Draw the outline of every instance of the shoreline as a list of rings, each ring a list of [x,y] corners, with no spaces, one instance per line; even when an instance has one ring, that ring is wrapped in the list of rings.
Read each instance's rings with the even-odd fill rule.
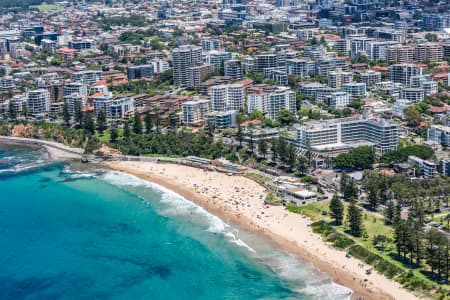
[[[296,232],[292,233],[293,228],[290,228],[291,237],[287,232],[287,227],[282,231],[264,225],[264,220],[261,221],[251,217],[246,209],[240,210],[237,205],[235,210],[233,205],[228,205],[219,199],[212,199],[196,189],[178,180],[184,173],[189,184],[192,173],[205,172],[195,168],[170,164],[158,164],[146,162],[104,162],[100,165],[109,169],[130,174],[167,188],[202,207],[214,215],[218,216],[224,221],[245,228],[250,231],[263,234],[278,247],[312,264],[321,271],[329,275],[335,283],[346,287],[354,291],[350,299],[371,299],[376,300],[399,299],[405,300],[410,299],[421,299],[405,289],[398,283],[383,276],[375,271],[370,276],[354,273],[355,269],[350,262],[360,265],[360,261],[353,258],[349,259],[345,258],[345,252],[333,248],[325,243],[318,234],[313,233],[309,227],[311,221],[298,215],[287,212],[283,207],[270,207],[269,211],[275,210],[284,215],[286,219],[295,219],[293,225]],[[250,186],[249,181],[256,185],[260,185],[246,178],[233,176],[241,181],[243,186]],[[176,176],[169,178],[165,173],[168,168],[173,168]],[[224,177],[221,179],[227,180],[228,175],[215,172],[207,171],[208,175],[213,174]],[[300,240],[299,235],[291,236],[299,233],[303,234],[304,244]],[[334,253],[332,260],[329,253]],[[304,240],[306,235],[310,236]],[[364,267],[361,272],[364,274]]]
[[[0,136],[0,143],[24,145],[32,147],[40,147],[44,149],[47,153],[49,160],[59,160],[63,161],[66,160],[81,159],[83,150],[79,148],[73,148],[60,143],[42,140],[27,138],[16,137],[8,136]]]

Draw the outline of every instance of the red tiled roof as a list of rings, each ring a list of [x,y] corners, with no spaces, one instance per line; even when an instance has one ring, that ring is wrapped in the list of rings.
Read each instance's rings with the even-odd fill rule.
[[[97,92],[99,93],[95,93],[90,96],[90,98],[92,98],[103,97],[104,95],[104,93],[102,92]]]
[[[444,79],[449,77],[449,75],[448,75],[449,73],[436,73],[438,74],[433,74],[432,77],[434,79]]]
[[[250,120],[252,121],[248,121],[241,123],[241,126],[246,127],[250,125],[250,124],[254,126],[261,125],[262,123],[262,121],[260,120]]]
[[[385,67],[376,65],[375,67],[374,65],[372,69],[376,71],[386,72],[388,71],[388,67]]]
[[[433,113],[444,113],[449,110],[449,106],[447,105],[445,105],[441,107],[437,106],[431,106],[428,110],[428,112]]]
[[[65,47],[58,49],[57,50],[58,53],[71,54],[77,53],[78,52],[74,49],[69,48]]]

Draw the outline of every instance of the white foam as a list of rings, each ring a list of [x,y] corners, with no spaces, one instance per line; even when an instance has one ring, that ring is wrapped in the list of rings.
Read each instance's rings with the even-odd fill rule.
[[[190,215],[194,214],[204,220],[209,226],[207,230],[209,232],[223,234],[227,239],[229,241],[253,253],[257,252],[239,238],[232,232],[233,228],[215,215],[211,214],[203,208],[185,198],[173,191],[157,184],[146,181],[133,175],[115,171],[108,171],[101,178],[117,186],[127,187],[138,187],[140,186],[152,188],[162,193],[161,202],[170,206],[170,208],[162,211],[162,214],[174,216],[175,215]]]
[[[200,220],[204,220],[208,225],[207,231],[213,233],[223,234],[228,241],[246,249],[261,260],[277,274],[291,282],[306,283],[308,286],[297,290],[298,292],[313,296],[319,299],[350,299],[351,290],[345,287],[332,282],[329,276],[316,270],[312,265],[300,260],[289,254],[279,251],[257,251],[251,247],[239,238],[237,230],[216,216],[211,214],[201,207],[183,197],[175,192],[157,184],[143,180],[133,175],[115,171],[108,171],[100,177],[104,180],[119,187],[149,187],[162,193],[161,202],[168,205],[168,209],[161,212],[165,215],[196,215]]]

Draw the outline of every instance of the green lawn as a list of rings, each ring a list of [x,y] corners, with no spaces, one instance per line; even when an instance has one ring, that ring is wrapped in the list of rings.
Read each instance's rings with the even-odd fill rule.
[[[53,11],[58,12],[63,10],[55,5],[49,4],[42,3],[44,4],[38,5],[30,6],[30,8],[34,8],[39,10],[41,12],[45,12],[45,13]]]
[[[110,141],[110,130],[108,129],[109,130],[105,130],[103,134],[101,135],[97,133],[96,136],[102,143],[106,143]],[[122,138],[124,129],[117,129],[117,131],[120,138],[121,136]]]
[[[336,227],[332,226],[335,231],[354,241],[355,245],[350,245],[346,250],[355,249],[360,249],[355,251],[359,251],[362,255],[361,259],[377,268],[382,265],[382,270],[387,276],[392,275],[398,280],[405,283],[407,287],[413,290],[417,289],[433,298],[439,298],[438,288],[436,283],[432,281],[417,269],[412,269],[400,261],[394,259],[391,255],[396,253],[396,248],[393,242],[386,245],[383,251],[373,245],[373,240],[376,235],[383,235],[388,237],[392,240],[394,239],[393,228],[384,224],[383,218],[374,215],[367,211],[363,211],[362,215],[364,228],[366,236],[357,238],[352,236],[346,232],[348,228],[344,225]],[[321,201],[298,207],[289,207],[289,211],[307,216],[314,221],[321,221],[330,222],[331,218],[329,214],[329,201]],[[336,240],[337,234],[321,233],[330,242],[338,248],[344,248],[338,246]],[[448,285],[438,285],[445,291],[441,293],[446,293],[448,289]],[[344,203],[347,212],[348,203]],[[322,214],[323,211],[327,211],[327,215]],[[413,277],[406,276],[407,273],[411,274]],[[346,238],[340,237],[341,241]],[[439,218],[439,215],[434,216]]]

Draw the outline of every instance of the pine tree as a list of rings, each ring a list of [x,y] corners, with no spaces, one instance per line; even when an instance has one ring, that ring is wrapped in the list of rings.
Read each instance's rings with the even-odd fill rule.
[[[136,111],[134,115],[133,128],[133,132],[136,134],[141,134],[143,129],[142,127],[142,123],[140,118],[140,114]]]
[[[387,225],[391,225],[394,223],[395,215],[395,206],[393,201],[392,200],[388,202],[387,207],[384,213],[385,217],[384,219],[384,223]]]
[[[151,115],[149,111],[147,111],[144,118],[145,127],[146,129],[146,133],[150,133],[152,129],[153,125],[153,121]]]
[[[267,142],[264,138],[260,138],[262,139],[259,139],[258,144],[258,151],[262,154],[264,159],[266,158],[267,150]]]
[[[97,116],[97,128],[98,132],[102,135],[104,131],[106,128],[106,116],[102,109],[100,111]]]
[[[89,113],[85,113],[83,117],[83,126],[84,130],[90,134],[94,134],[95,132],[95,122],[91,114]]]
[[[344,206],[342,202],[337,195],[334,195],[330,203],[329,207],[331,211],[331,215],[334,220],[336,226],[342,225],[344,213]]]
[[[341,192],[343,193],[344,199],[348,200],[351,198],[357,199],[358,197],[358,189],[354,181],[350,176],[345,173],[342,173],[341,177],[340,186]]]
[[[83,116],[82,110],[81,108],[81,104],[80,102],[76,102],[75,108],[74,117],[75,122],[82,126]]]
[[[8,117],[13,120],[16,120],[17,116],[17,114],[13,104],[14,103],[10,101],[9,103],[8,112]]]
[[[115,143],[117,141],[118,137],[118,130],[116,128],[112,128],[110,132],[110,141],[111,143]]]
[[[350,228],[350,232],[353,236],[358,237],[362,236],[363,231],[362,220],[362,213],[361,209],[357,206],[357,202],[354,198],[350,198],[350,204],[348,210],[348,216],[347,216]]]
[[[371,185],[368,191],[368,200],[370,208],[372,211],[376,211],[379,203],[380,201],[380,199],[378,187]]]
[[[129,122],[127,121],[125,121],[124,128],[124,138],[127,140],[129,140],[131,136],[131,130],[130,132]]]
[[[67,103],[64,103],[63,108],[63,119],[66,126],[69,126],[70,125],[70,121],[71,117],[69,112],[68,105]]]

